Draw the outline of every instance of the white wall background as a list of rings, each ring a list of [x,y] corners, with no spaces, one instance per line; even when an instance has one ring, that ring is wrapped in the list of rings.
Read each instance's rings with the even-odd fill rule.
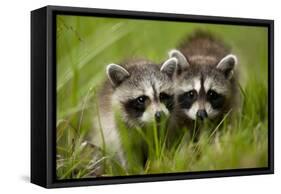
[[[281,158],[280,150],[281,146],[279,127],[281,127],[280,117],[281,113],[281,104],[279,100],[281,96],[279,84],[281,84],[281,69],[280,64],[281,42],[280,38],[281,30],[281,17],[280,6],[277,0],[258,1],[232,0],[233,1],[217,0],[206,1],[202,0],[179,0],[165,1],[141,0],[137,1],[129,0],[102,0],[98,1],[92,0],[62,0],[58,1],[52,0],[2,0],[0,8],[0,46],[1,50],[0,61],[0,122],[0,193],[8,193],[19,192],[36,193],[40,192],[71,193],[77,192],[90,193],[173,193],[177,192],[184,193],[260,193],[281,192],[280,186],[281,174],[280,168]],[[104,8],[178,13],[208,15],[271,19],[275,19],[275,100],[275,118],[276,122],[275,129],[275,165],[275,175],[246,176],[242,177],[220,178],[150,183],[144,183],[106,186],[73,188],[50,190],[46,190],[29,183],[30,161],[30,44],[30,11],[49,4],[50,5],[59,5]]]

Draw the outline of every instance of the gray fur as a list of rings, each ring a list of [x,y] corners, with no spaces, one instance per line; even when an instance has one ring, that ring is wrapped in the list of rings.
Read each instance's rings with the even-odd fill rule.
[[[169,54],[169,58],[176,58],[178,61],[178,68],[183,69],[185,69],[189,67],[190,65],[186,58],[179,50],[173,49],[170,52],[169,50],[168,56]]]
[[[229,54],[222,59],[221,60],[218,64],[216,68],[222,70],[225,75],[229,80],[232,76],[235,69],[236,64],[237,66],[238,61],[236,56],[231,54]]]
[[[112,85],[116,87],[117,86],[121,83],[127,78],[130,76],[129,72],[127,70],[120,66],[115,64],[109,64],[106,69],[107,75],[112,84]]]
[[[222,41],[216,38],[211,34],[206,32],[198,31],[188,38],[179,46],[178,50],[174,49],[169,52],[169,57],[177,57],[179,61],[183,62],[178,64],[183,66],[182,71],[177,76],[175,91],[176,107],[173,114],[172,125],[177,125],[180,127],[186,127],[191,128],[193,122],[191,121],[197,119],[196,113],[202,109],[207,111],[209,120],[218,120],[222,118],[225,113],[226,113],[234,107],[237,101],[237,95],[236,72],[235,68],[237,64],[237,59],[235,55],[231,54],[229,47],[225,45]],[[198,96],[191,106],[183,99],[185,93],[194,90]],[[218,102],[213,100],[211,104],[207,99],[212,99],[206,95],[211,96],[209,91],[214,91],[221,96],[223,96],[222,100]],[[181,59],[184,55],[185,60]],[[188,104],[185,106],[182,104],[184,103]]]
[[[169,77],[174,78],[172,77],[176,74],[175,73],[177,70],[178,59],[174,57],[171,57],[171,58],[164,62],[160,70],[161,72],[166,73]]]
[[[119,112],[125,125],[130,128],[141,127],[147,122],[149,122],[154,119],[155,111],[163,111],[167,116],[170,114],[168,110],[159,99],[160,92],[165,92],[166,94],[173,95],[173,80],[177,65],[177,59],[169,59],[168,62],[164,63],[160,71],[160,66],[146,60],[133,60],[121,65],[112,64],[108,65],[107,70],[108,79],[101,89],[99,96],[99,113],[101,125],[107,147],[112,154],[117,156],[122,165],[126,167],[126,162],[120,139],[118,130],[115,119],[115,111]],[[147,96],[147,99],[145,103],[145,111],[140,115],[136,116],[139,112],[130,109],[131,107],[127,104],[131,101],[136,99],[141,96]],[[101,137],[100,133],[97,129],[94,133],[93,143],[98,146],[102,146]],[[95,129],[99,128],[98,123],[96,118]]]

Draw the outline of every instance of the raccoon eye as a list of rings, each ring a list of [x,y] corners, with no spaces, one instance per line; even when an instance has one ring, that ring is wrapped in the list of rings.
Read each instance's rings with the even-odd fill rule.
[[[184,109],[188,109],[191,108],[192,104],[196,101],[198,95],[196,91],[197,90],[191,90],[189,91],[179,95],[177,100],[178,100],[180,107]]]
[[[144,104],[147,98],[147,96],[141,96],[137,98],[137,102],[140,104]]]
[[[195,90],[192,90],[188,92],[187,91],[186,96],[190,99],[195,99],[197,94]]]
[[[213,90],[209,90],[207,93],[208,98],[211,99],[217,99],[219,96],[219,94]]]
[[[207,99],[211,104],[214,109],[219,109],[223,107],[224,103],[225,100],[223,95],[219,94],[213,90],[209,90],[207,93]]]

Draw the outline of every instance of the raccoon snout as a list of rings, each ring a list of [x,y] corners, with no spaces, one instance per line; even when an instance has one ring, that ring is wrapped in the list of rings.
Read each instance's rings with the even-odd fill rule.
[[[157,111],[155,114],[155,118],[156,122],[160,122],[162,117],[164,116],[164,112],[162,111]]]
[[[204,119],[208,117],[208,115],[206,111],[207,110],[202,109],[204,110],[198,110],[197,115],[198,118],[203,121]]]

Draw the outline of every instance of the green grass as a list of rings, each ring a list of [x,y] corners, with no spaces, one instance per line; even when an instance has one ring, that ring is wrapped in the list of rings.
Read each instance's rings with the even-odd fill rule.
[[[100,172],[104,171],[104,176],[198,171],[245,168],[267,167],[268,163],[268,108],[267,85],[268,75],[267,63],[268,59],[267,52],[267,29],[262,27],[254,27],[187,23],[173,22],[98,18],[89,17],[57,16],[57,177],[61,179],[95,177]],[[237,54],[239,59],[239,83],[241,87],[241,110],[231,118],[227,118],[221,123],[219,131],[216,127],[207,127],[202,133],[197,143],[191,142],[192,138],[188,130],[183,130],[182,136],[177,139],[168,150],[166,143],[167,136],[165,130],[158,131],[154,124],[144,129],[128,130],[122,122],[118,122],[122,141],[128,163],[128,168],[126,172],[115,159],[102,148],[98,148],[93,145],[85,143],[93,128],[94,117],[97,111],[96,100],[97,87],[105,80],[105,66],[110,63],[117,63],[127,58],[134,57],[145,57],[158,63],[166,59],[168,50],[176,47],[185,36],[191,33],[198,28],[208,30],[225,40],[233,49],[233,53]],[[140,149],[134,145],[142,140],[147,145],[149,157],[144,168],[139,155]]]

